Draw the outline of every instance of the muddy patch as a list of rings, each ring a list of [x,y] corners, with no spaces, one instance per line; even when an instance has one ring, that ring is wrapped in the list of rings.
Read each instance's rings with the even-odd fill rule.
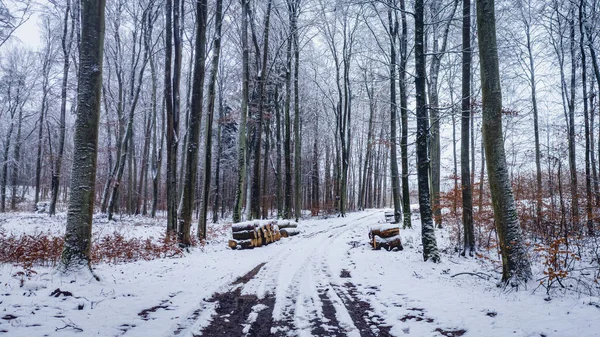
[[[314,319],[310,321],[313,328],[310,335],[314,336],[346,337],[346,333],[341,329],[340,324],[336,316],[336,310],[329,296],[329,291],[326,287],[325,289],[319,289],[318,294],[322,304],[323,319]]]
[[[346,291],[336,290],[337,295],[341,298],[355,326],[360,332],[361,337],[386,337],[391,336],[390,331],[391,327],[386,325],[383,318],[375,314],[373,309],[369,303],[358,298],[358,292],[355,285],[347,281],[343,286]]]

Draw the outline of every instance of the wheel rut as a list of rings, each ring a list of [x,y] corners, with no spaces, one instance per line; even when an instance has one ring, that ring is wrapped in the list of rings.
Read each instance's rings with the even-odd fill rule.
[[[289,241],[287,249],[283,249],[266,263],[260,264],[231,284],[228,291],[213,294],[186,321],[198,321],[208,316],[206,311],[210,311],[210,322],[202,327],[197,326],[193,332],[189,324],[184,324],[173,334],[178,335],[189,329],[187,336],[213,336],[244,337],[250,336],[273,337],[295,336],[334,337],[381,337],[391,336],[390,329],[379,316],[373,314],[373,308],[365,301],[358,298],[356,287],[352,284],[348,270],[344,272],[345,283],[337,285],[327,262],[328,250],[334,242],[355,225],[376,214],[370,214],[354,219],[344,224],[322,230],[316,230],[303,236],[301,240]]]

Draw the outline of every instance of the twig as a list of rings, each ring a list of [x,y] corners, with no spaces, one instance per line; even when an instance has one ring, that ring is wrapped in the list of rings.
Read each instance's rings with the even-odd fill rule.
[[[65,327],[55,328],[55,331],[59,331],[67,328],[71,328],[80,332],[83,332],[83,329],[80,328],[75,325],[76,324],[71,323],[67,324],[66,322],[63,321],[63,323],[65,323]]]
[[[482,273],[476,273],[464,272],[460,272],[462,273],[458,273],[451,276],[453,278],[457,276],[464,275],[469,275],[476,276],[487,281],[492,276]],[[485,277],[483,276],[481,275],[485,275]]]

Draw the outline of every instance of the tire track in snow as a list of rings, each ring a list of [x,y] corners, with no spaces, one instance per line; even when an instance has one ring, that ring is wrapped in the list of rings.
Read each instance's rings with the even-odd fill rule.
[[[267,252],[273,257],[255,274],[249,273],[243,282],[233,283],[226,293],[218,293],[199,307],[175,333],[179,334],[185,329],[185,336],[281,336],[348,336],[352,337],[379,336],[378,334],[367,334],[369,324],[365,323],[363,312],[358,312],[352,305],[353,300],[348,291],[340,291],[339,285],[335,283],[327,259],[333,244],[347,244],[336,242],[343,240],[348,231],[355,229],[380,213],[373,212],[356,218],[350,218],[343,224],[325,228],[309,227],[307,232],[289,241],[275,253]],[[190,329],[189,322],[197,320]]]

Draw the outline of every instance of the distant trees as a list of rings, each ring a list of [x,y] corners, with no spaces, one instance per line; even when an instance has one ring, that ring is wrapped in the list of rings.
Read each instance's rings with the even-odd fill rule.
[[[598,234],[600,205],[598,115],[599,47],[597,0],[580,0],[573,2],[531,0],[501,7],[497,45],[488,48],[489,38],[475,45],[472,29],[471,0],[414,1],[396,0],[361,2],[346,0],[195,1],[115,0],[106,5],[106,34],[98,140],[97,179],[93,205],[112,219],[122,214],[143,214],[166,219],[166,230],[184,245],[193,244],[197,220],[201,239],[207,238],[209,222],[279,217],[301,219],[309,208],[313,216],[345,215],[351,210],[393,206],[397,222],[412,227],[410,204],[419,201],[426,260],[437,260],[434,224],[449,226],[458,251],[472,256],[479,247],[511,242],[508,232],[522,228],[523,238],[534,242]],[[60,0],[37,4],[44,34],[38,51],[14,38],[17,26],[32,14],[30,2],[3,1],[0,10],[0,210],[32,210],[32,200],[51,214],[62,212],[69,192],[77,194],[65,182],[73,177],[68,169],[76,160],[76,149],[69,140],[76,124],[72,113],[80,109],[75,79],[85,67],[80,64],[80,1]],[[491,79],[489,48],[500,52],[498,78]],[[486,142],[497,145],[490,149],[482,150],[482,123]],[[496,223],[506,233],[495,239]],[[484,67],[472,66],[471,61],[480,58]],[[456,13],[462,2],[462,26]],[[480,91],[479,73],[487,79]],[[493,224],[492,217],[499,214],[507,215]],[[494,153],[503,141],[504,153]],[[504,101],[495,92],[502,86]],[[512,204],[506,185],[514,191]],[[459,108],[461,133],[456,127]],[[461,90],[456,84],[461,71]],[[460,160],[455,148],[460,141]]]

